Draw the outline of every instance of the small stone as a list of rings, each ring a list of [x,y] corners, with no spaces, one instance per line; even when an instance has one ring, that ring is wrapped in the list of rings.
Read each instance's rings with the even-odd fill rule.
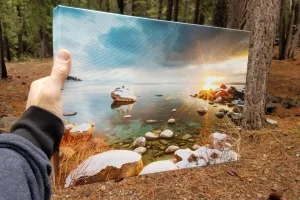
[[[62,114],[64,115],[62,116],[72,116],[77,115],[77,112],[67,112]]]
[[[145,135],[145,138],[149,140],[154,140],[159,139],[159,135],[151,132],[147,132]]]
[[[175,123],[175,119],[169,119],[168,122],[168,124],[174,124]]]
[[[163,139],[160,139],[159,142],[164,145],[167,145],[168,143],[169,142]]]
[[[165,151],[166,155],[167,154],[173,153],[179,149],[179,147],[177,146],[169,146]]]
[[[151,131],[155,134],[159,134],[163,131],[159,130],[158,130]]]
[[[221,112],[217,112],[216,114],[215,112],[216,117],[220,118],[220,119],[224,118],[225,114],[226,113]]]
[[[124,118],[131,118],[131,115],[125,115]]]
[[[160,137],[163,138],[171,138],[175,135],[174,134],[171,130],[167,129],[168,130],[164,130],[164,131],[160,133]]]
[[[194,151],[200,148],[200,146],[196,144],[191,148],[194,150]]]
[[[172,112],[176,112],[178,110],[174,109],[173,108]]]
[[[208,102],[210,105],[213,105],[214,103],[215,102],[212,101]]]
[[[185,134],[182,138],[182,140],[187,140],[193,137],[191,136],[193,135],[187,134]]]
[[[300,156],[299,152],[297,155],[296,153],[296,157],[300,157]]]
[[[151,120],[146,120],[146,123],[151,124],[157,123],[159,121],[157,120],[149,119]]]
[[[136,139],[135,140],[132,145],[134,147],[145,147],[146,145],[146,138],[144,137],[140,137]]]
[[[191,138],[187,140],[187,141],[191,143],[195,142],[195,139]]]
[[[220,112],[226,113],[225,114],[229,112],[228,110],[224,108],[220,108],[219,111]]]
[[[274,120],[267,118],[266,120],[268,124],[277,126],[278,124],[278,122]]]
[[[128,144],[126,144],[122,146],[124,147],[122,148],[127,148],[131,145]]]
[[[249,194],[245,195],[249,198],[251,198],[251,195]]]
[[[198,107],[197,112],[200,114],[206,114],[208,110],[208,108],[204,106],[203,106],[199,108]]]
[[[142,155],[146,153],[147,149],[144,147],[139,147],[134,150],[134,151]]]

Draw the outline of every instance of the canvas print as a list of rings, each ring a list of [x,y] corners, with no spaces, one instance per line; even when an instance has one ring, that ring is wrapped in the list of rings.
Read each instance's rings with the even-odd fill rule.
[[[172,170],[195,167],[201,167],[238,160],[239,156],[236,144],[238,139],[231,135],[236,131],[224,131],[224,124],[229,122],[238,123],[241,119],[241,112],[243,105],[248,56],[249,32],[204,26],[163,21],[60,6],[54,10],[54,54],[61,48],[68,49],[72,55],[72,71],[63,88],[63,106],[66,131],[65,138],[78,141],[81,147],[73,150],[77,154],[82,154],[80,148],[87,145],[86,152],[96,147],[95,153],[84,159],[70,172],[65,182],[66,187],[80,184]],[[90,141],[102,141],[100,146],[91,145]]]

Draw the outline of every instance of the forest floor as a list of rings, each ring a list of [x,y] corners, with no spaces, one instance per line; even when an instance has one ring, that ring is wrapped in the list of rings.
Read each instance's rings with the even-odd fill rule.
[[[300,117],[295,115],[300,113],[300,108],[284,109],[278,104],[275,113],[267,117],[275,120],[279,122],[279,127],[271,127],[258,131],[242,131],[241,150],[240,148],[241,159],[236,162],[207,167],[172,171],[163,173],[146,175],[124,179],[120,181],[108,181],[104,183],[97,183],[66,189],[55,189],[53,193],[53,199],[142,199],[161,199],[165,200],[174,199],[180,199],[184,200],[193,199],[267,199],[272,192],[284,197],[281,199],[292,200],[300,200]],[[20,117],[25,108],[27,96],[32,81],[50,74],[52,63],[51,59],[45,60],[32,60],[27,62],[11,63],[7,64],[9,76],[12,76],[10,80],[0,80],[0,118],[3,116]],[[268,79],[268,94],[284,98],[288,97],[300,102],[300,50],[297,53],[297,59],[293,60],[283,61],[273,60],[272,66]],[[238,176],[233,176],[228,173],[233,167],[237,172]]]

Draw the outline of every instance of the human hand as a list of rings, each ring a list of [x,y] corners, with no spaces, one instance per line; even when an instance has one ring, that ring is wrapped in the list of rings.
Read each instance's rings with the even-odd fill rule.
[[[52,70],[51,75],[47,77],[32,82],[29,93],[26,109],[27,109],[31,106],[37,106],[50,112],[58,116],[61,120],[63,116],[61,97],[61,90],[64,83],[70,72],[71,68],[71,56],[69,52],[65,49],[61,49],[57,54],[54,60],[54,64]]]

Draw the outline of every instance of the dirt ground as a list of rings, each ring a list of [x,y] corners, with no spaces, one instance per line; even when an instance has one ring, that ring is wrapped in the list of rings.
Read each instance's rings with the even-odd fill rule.
[[[218,200],[225,199],[267,199],[272,192],[284,197],[281,199],[292,200],[300,200],[300,117],[294,116],[300,113],[300,108],[284,109],[279,104],[276,112],[272,115],[267,117],[279,121],[279,127],[271,127],[258,131],[242,131],[241,150],[241,159],[236,162],[207,167],[172,171],[163,173],[139,176],[116,181],[110,181],[103,183],[97,183],[66,189],[55,189],[53,193],[53,199],[130,199],[159,200],[180,199],[184,200],[195,199],[214,199]],[[12,77],[10,81],[0,80],[0,117],[12,114],[17,117],[20,117],[25,108],[27,95],[32,81],[50,74],[52,59],[42,61],[36,60],[20,63],[8,63],[8,72]],[[274,60],[271,69],[268,80],[268,94],[284,98],[288,97],[300,101],[300,52],[298,49],[297,60],[282,61]],[[237,172],[238,176],[232,176],[227,172],[234,168]]]

